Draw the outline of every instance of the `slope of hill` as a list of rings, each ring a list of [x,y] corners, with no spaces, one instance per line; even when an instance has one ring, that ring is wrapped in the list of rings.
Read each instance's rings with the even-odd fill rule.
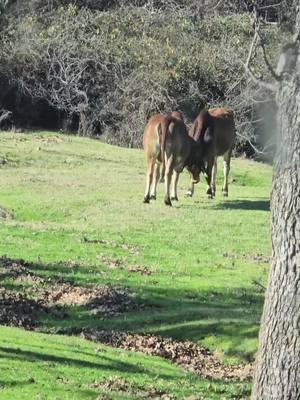
[[[214,201],[204,198],[205,186],[202,179],[192,199],[185,198],[184,193],[188,183],[188,174],[182,174],[179,184],[180,201],[172,209],[163,205],[163,186],[159,187],[158,199],[149,205],[143,204],[145,169],[142,151],[115,147],[93,140],[44,132],[31,135],[1,132],[0,153],[0,197],[1,213],[0,248],[1,302],[0,323],[49,333],[80,334],[88,338],[97,338],[118,347],[171,357],[158,336],[182,342],[189,341],[209,349],[215,358],[228,365],[252,362],[256,348],[258,328],[268,267],[269,241],[269,195],[271,183],[271,167],[245,159],[233,159],[229,198],[223,200],[219,190]],[[225,383],[225,374],[220,382],[207,380],[184,372],[166,362],[100,346],[100,354],[93,353],[98,346],[77,339],[46,336],[1,328],[1,359],[4,364],[5,375],[1,377],[1,398],[14,398],[22,384],[22,399],[39,393],[46,398],[96,398],[96,392],[103,389],[103,383],[91,388],[92,382],[112,377],[124,378],[127,383],[109,398],[134,398],[133,392],[142,386],[151,387],[154,375],[161,377],[152,386],[182,399],[196,393],[206,399],[228,399],[246,398],[250,384]],[[189,366],[201,375],[203,370],[188,359],[184,367]],[[41,374],[41,365],[47,366],[51,379]],[[143,343],[144,334],[152,335],[152,345]],[[179,366],[184,364],[178,355],[173,357]],[[135,337],[122,337],[123,332],[130,332]],[[155,352],[155,344],[164,351]],[[222,181],[219,173],[218,189]],[[71,393],[78,389],[78,397]],[[193,355],[193,347],[188,347]]]

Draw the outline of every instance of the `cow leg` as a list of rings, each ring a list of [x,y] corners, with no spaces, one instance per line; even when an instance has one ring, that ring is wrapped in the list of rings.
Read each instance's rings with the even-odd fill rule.
[[[187,198],[188,197],[192,197],[194,193],[194,184],[195,186],[193,179],[192,174],[190,174],[190,185],[186,193]]]
[[[223,194],[224,197],[228,197],[228,179],[230,168],[231,154],[231,150],[228,151],[228,152],[224,154],[223,169],[224,178],[222,190]]]
[[[174,170],[173,172],[172,179],[171,197],[172,202],[173,200],[178,201],[177,190],[177,186],[179,178],[179,172],[178,172]]]
[[[165,205],[172,206],[171,200],[170,197],[170,189],[171,181],[173,170],[173,156],[170,156],[170,158],[168,160],[166,156],[165,169],[165,200],[164,198]]]
[[[144,198],[144,203],[149,203],[150,201],[150,189],[153,178],[154,161],[152,157],[148,160],[147,167],[146,184],[146,188]]]
[[[215,197],[216,189],[216,182],[217,166],[217,157],[215,157],[214,162],[212,169],[211,181],[211,185],[212,196]]]
[[[159,164],[156,162],[154,166],[154,178],[152,181],[151,189],[150,194],[150,199],[152,200],[156,200],[156,192],[157,186],[160,176],[160,164]]]
[[[207,168],[206,175],[207,185],[208,185],[206,193],[209,199],[212,199],[213,197],[212,180],[212,171],[215,159],[215,157],[213,157],[209,159],[207,163]]]

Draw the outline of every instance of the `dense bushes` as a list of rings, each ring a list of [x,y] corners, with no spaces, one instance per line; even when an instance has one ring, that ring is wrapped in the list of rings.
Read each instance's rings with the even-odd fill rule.
[[[80,135],[103,135],[107,141],[129,146],[139,146],[142,129],[148,116],[154,112],[180,108],[190,121],[202,106],[227,105],[235,108],[239,129],[255,135],[254,126],[244,122],[255,118],[254,103],[259,95],[254,91],[245,75],[242,61],[246,59],[249,46],[253,34],[251,22],[247,14],[233,14],[228,11],[234,2],[227,2],[227,9],[221,14],[210,8],[211,12],[203,19],[191,15],[192,8],[182,6],[183,2],[152,2],[152,7],[139,7],[128,5],[137,2],[121,1],[109,2],[114,7],[106,11],[99,11],[105,9],[108,3],[104,1],[96,2],[92,0],[85,2],[89,7],[81,8],[83,2],[77,1],[77,6],[62,0],[45,1],[41,0],[32,0],[26,5],[44,12],[25,12],[21,18],[9,17],[2,38],[2,45],[0,49],[0,72],[18,92],[35,99],[42,99],[59,111],[61,121],[77,122]],[[279,43],[277,27],[266,25],[265,30],[271,55],[275,56]],[[255,71],[266,73],[263,61],[255,57]],[[122,3],[127,5],[116,7]]]

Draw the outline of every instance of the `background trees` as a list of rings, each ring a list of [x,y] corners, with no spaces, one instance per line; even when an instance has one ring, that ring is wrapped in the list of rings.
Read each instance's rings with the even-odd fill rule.
[[[117,0],[113,2],[100,1],[32,0],[25,2],[11,0],[5,11],[5,23],[1,24],[2,30],[0,52],[0,105],[13,112],[12,121],[21,126],[40,126],[78,131],[85,135],[102,135],[108,141],[128,146],[139,146],[142,129],[149,115],[155,112],[179,108],[184,112],[187,121],[191,121],[205,103],[209,106],[226,105],[234,108],[238,122],[239,142],[238,151],[253,151],[245,146],[246,138],[253,144],[261,149],[266,146],[257,139],[262,131],[261,123],[262,95],[245,74],[243,65],[254,32],[247,2],[193,1],[133,1]],[[283,19],[277,8],[260,9],[265,21],[266,45],[271,59],[275,57],[283,36],[274,22]],[[255,57],[252,63],[253,69],[258,74],[269,75],[261,57]],[[274,108],[270,102],[265,107]]]

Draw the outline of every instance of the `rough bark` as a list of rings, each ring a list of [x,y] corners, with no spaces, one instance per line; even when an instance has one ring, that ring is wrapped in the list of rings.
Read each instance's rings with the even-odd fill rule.
[[[288,60],[289,70],[284,71],[277,96],[278,108],[278,152],[274,167],[271,208],[272,212],[272,262],[262,319],[252,395],[252,400],[300,400],[300,394],[300,54],[300,39],[295,45],[294,60]],[[300,24],[300,11],[297,15],[297,28]]]

